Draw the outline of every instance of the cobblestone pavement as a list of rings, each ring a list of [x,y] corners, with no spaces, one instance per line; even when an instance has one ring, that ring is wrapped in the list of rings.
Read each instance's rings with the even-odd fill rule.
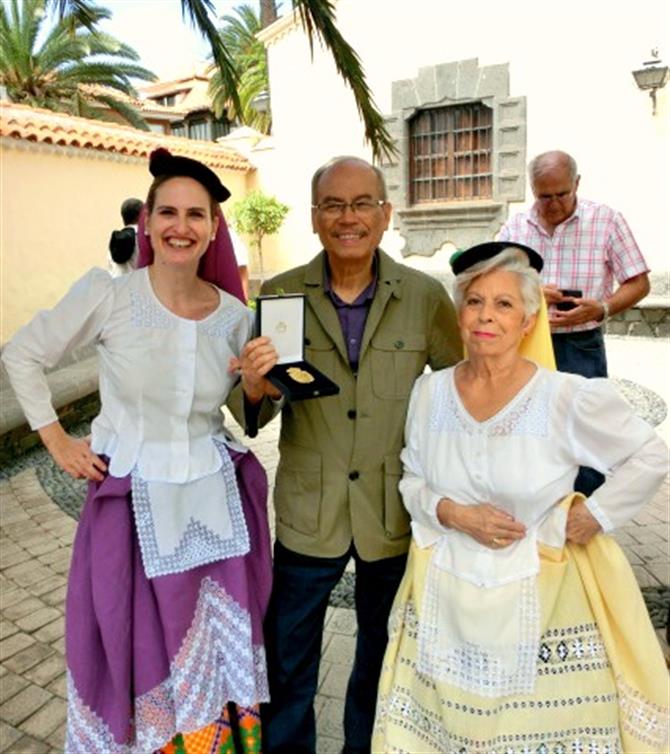
[[[0,483],[1,516],[0,523],[0,751],[9,754],[62,753],[66,708],[66,694],[63,635],[65,587],[75,523],[45,494],[33,469],[27,469]],[[317,701],[318,754],[338,753],[342,746],[343,699],[352,662],[356,630],[354,613],[350,609],[329,607],[325,631]],[[641,586],[670,585],[669,531],[670,523],[668,508],[670,489],[667,481],[639,516],[617,534],[617,538],[627,554]],[[250,444],[267,470],[272,485],[277,462],[276,449],[278,422],[273,422]]]

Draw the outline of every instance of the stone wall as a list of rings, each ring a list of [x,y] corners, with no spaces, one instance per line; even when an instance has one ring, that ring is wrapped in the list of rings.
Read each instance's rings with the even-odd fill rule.
[[[670,297],[649,296],[636,306],[624,312],[615,315],[607,322],[606,333],[613,335],[621,335],[643,337],[670,338]]]
[[[100,408],[98,390],[98,361],[94,345],[76,349],[54,367],[45,371],[52,396],[52,402],[64,427],[68,429],[97,415]],[[0,365],[0,465],[36,446],[40,441],[38,433],[31,431],[11,387],[4,365]]]

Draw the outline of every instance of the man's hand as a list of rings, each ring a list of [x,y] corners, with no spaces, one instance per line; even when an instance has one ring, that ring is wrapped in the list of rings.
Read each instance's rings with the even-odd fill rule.
[[[564,298],[557,286],[552,284],[547,284],[542,288],[545,299],[548,306],[561,302]]]
[[[560,301],[572,302],[577,305],[569,311],[562,311],[554,309],[550,312],[549,321],[550,327],[569,327],[582,324],[593,321],[599,321],[603,319],[605,313],[602,303],[595,299],[579,298],[567,296],[561,296]]]
[[[232,357],[229,363],[228,372],[240,374],[244,393],[251,404],[259,403],[265,395],[273,399],[281,398],[281,392],[264,377],[277,362],[278,355],[270,339],[266,337],[259,337],[249,341],[244,347],[239,358]]]

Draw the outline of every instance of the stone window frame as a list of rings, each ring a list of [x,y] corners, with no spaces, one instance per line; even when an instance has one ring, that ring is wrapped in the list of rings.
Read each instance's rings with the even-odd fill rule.
[[[526,97],[509,97],[509,63],[480,67],[477,58],[420,68],[416,78],[392,82],[392,113],[385,118],[386,125],[398,148],[398,154],[394,159],[382,161],[379,166],[385,175],[389,198],[394,208],[393,225],[406,240],[402,253],[404,257],[413,254],[431,256],[448,241],[461,248],[492,239],[508,216],[508,207],[511,202],[524,202],[526,187]],[[410,200],[409,169],[409,121],[421,109],[480,102],[493,110],[493,172],[492,195],[490,199],[464,200],[412,204]]]

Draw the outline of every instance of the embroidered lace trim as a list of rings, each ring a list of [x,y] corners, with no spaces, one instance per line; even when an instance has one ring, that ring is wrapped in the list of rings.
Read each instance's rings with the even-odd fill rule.
[[[518,405],[514,405],[514,398],[510,410],[503,409],[500,418],[480,423],[475,422],[470,416],[466,414],[456,398],[453,381],[435,382],[431,403],[436,407],[430,417],[429,427],[431,432],[442,432],[471,435],[482,432],[489,436],[507,436],[514,435],[547,437],[549,430],[549,425],[550,385],[545,381],[533,387],[528,395],[522,398]]]
[[[148,578],[183,572],[198,566],[220,560],[244,555],[250,550],[249,537],[236,479],[234,465],[223,442],[213,440],[222,459],[222,467],[220,471],[222,475],[226,494],[225,499],[232,525],[232,534],[230,538],[223,539],[202,523],[191,519],[176,550],[169,555],[160,555],[147,483],[138,475],[136,469],[131,473],[132,497],[135,521],[145,572]],[[210,504],[217,504],[215,500]]]
[[[487,741],[454,734],[443,727],[441,717],[423,707],[407,689],[396,687],[390,695],[379,695],[375,731],[384,733],[390,725],[403,729],[425,745],[425,749],[446,754],[621,754],[622,747],[618,730],[611,727],[581,727],[553,732],[531,733],[524,735],[500,735]],[[394,746],[392,740],[382,740],[384,754],[417,754]],[[473,727],[476,728],[476,718],[473,717]],[[387,735],[391,739],[391,730]]]
[[[540,643],[540,614],[536,580],[534,576],[514,582],[519,591],[513,596],[511,619],[517,623],[513,634],[514,644],[501,643],[487,647],[454,637],[466,635],[467,631],[450,629],[441,624],[439,606],[441,597],[439,589],[440,582],[449,576],[431,563],[427,572],[421,620],[418,624],[418,650],[417,667],[420,672],[436,680],[448,682],[461,689],[489,697],[533,693],[537,674],[537,660]],[[492,590],[481,590],[484,599]],[[412,612],[411,618],[417,620],[416,614]]]
[[[245,312],[232,307],[223,306],[215,317],[206,319],[205,321],[198,322],[198,331],[207,336],[213,338],[228,338],[239,324],[245,315]]]
[[[207,576],[202,582],[192,623],[177,654],[171,664],[169,677],[162,683],[134,700],[133,741],[121,743],[115,741],[106,722],[83,702],[68,671],[68,716],[65,749],[66,754],[147,754],[166,744],[177,732],[198,730],[217,719],[226,701],[233,701],[245,707],[269,700],[264,647],[252,645],[251,620],[249,614],[216,582]]]
[[[539,662],[538,675],[553,675],[585,670],[593,670],[606,668],[610,665],[600,633],[595,622],[572,627],[548,630],[542,637],[538,655]]]
[[[670,729],[670,709],[653,703],[644,698],[640,692],[625,682],[622,676],[616,676],[616,683],[619,696],[620,717],[624,729],[638,740],[660,750],[669,743]]]
[[[157,306],[157,304],[148,297],[138,292],[134,291],[130,293],[131,315],[131,322],[133,326],[137,328],[168,329],[176,329],[176,320],[170,318],[167,313]]]

